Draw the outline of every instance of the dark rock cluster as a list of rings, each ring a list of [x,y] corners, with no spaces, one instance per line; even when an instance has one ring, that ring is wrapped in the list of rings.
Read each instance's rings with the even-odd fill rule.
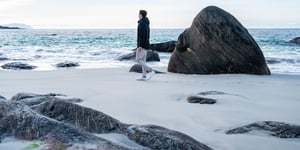
[[[298,125],[293,125],[281,122],[269,121],[262,121],[258,122],[252,123],[251,124],[240,127],[239,127],[226,131],[226,134],[244,134],[253,131],[255,131],[255,133],[260,133],[258,132],[270,134],[269,135],[281,138],[300,138],[300,126]]]
[[[114,149],[118,150],[131,148],[122,146],[117,143],[114,143],[106,139],[101,138],[95,135],[96,134],[118,133],[126,136],[134,142],[144,147],[139,149],[167,149],[171,150],[176,149],[189,149],[210,150],[211,148],[182,133],[162,127],[154,125],[133,125],[123,123],[99,111],[84,107],[72,102],[80,102],[76,99],[59,98],[65,95],[51,93],[42,95],[38,94],[24,93],[19,93],[11,98],[11,100],[7,100],[3,97],[0,97],[0,122],[6,122],[0,124],[0,137],[12,136],[20,139],[31,140],[42,140],[53,139],[69,145],[76,143],[88,143],[97,144],[98,147],[102,149]]]

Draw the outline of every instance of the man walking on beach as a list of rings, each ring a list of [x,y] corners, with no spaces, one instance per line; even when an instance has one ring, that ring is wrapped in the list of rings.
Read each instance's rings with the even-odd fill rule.
[[[153,71],[153,69],[146,64],[147,50],[150,46],[149,37],[150,39],[150,28],[149,26],[150,22],[148,18],[147,17],[147,11],[143,10],[140,10],[139,15],[138,27],[137,36],[137,45],[136,60],[142,67],[143,74],[142,78],[141,78],[137,80],[141,80],[145,81],[150,79],[155,73],[155,71]],[[151,72],[148,74],[148,78],[147,76],[147,72]]]

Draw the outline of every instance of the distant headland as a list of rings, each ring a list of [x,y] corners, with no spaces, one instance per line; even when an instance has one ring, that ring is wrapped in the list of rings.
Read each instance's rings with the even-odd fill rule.
[[[14,23],[10,24],[6,24],[0,25],[0,29],[32,29],[32,27],[28,25],[19,23]]]
[[[23,29],[18,27],[13,27],[1,26],[0,24],[0,29]]]

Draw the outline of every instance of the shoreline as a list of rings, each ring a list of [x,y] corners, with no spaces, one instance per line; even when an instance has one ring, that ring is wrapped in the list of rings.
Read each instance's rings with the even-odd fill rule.
[[[52,64],[46,63],[36,63],[29,63],[32,65],[40,64],[43,67],[37,67],[36,69],[28,70],[8,69],[6,69],[0,68],[0,72],[51,72],[67,70],[79,70],[77,71],[84,70],[82,71],[87,70],[116,69],[126,70],[127,68],[128,73],[130,73],[129,71],[132,66],[137,63],[128,61],[127,62],[121,61],[122,62],[117,61],[113,63],[92,63],[95,65],[89,66],[85,65],[91,63],[80,63],[80,66],[74,67],[64,67],[60,68],[55,66],[55,63],[50,63]],[[228,75],[236,75],[265,76],[300,76],[300,73],[296,72],[272,72],[271,70],[271,75],[266,75],[246,74],[241,73],[239,74],[228,74],[230,73],[224,74],[180,74],[183,75],[190,75],[209,76]],[[168,72],[166,67],[160,64],[159,64],[157,68],[155,64],[154,66],[154,63],[161,63],[159,62],[148,62],[148,64],[159,71],[172,74],[178,74],[176,73]],[[6,63],[0,63],[0,66],[4,64]]]

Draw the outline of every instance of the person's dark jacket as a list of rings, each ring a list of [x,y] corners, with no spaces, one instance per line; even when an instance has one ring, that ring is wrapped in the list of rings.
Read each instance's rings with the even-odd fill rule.
[[[148,18],[146,17],[138,21],[138,25],[137,38],[137,47],[141,47],[145,49],[149,49],[150,45],[149,39],[150,37],[150,28],[149,26],[150,22]]]

